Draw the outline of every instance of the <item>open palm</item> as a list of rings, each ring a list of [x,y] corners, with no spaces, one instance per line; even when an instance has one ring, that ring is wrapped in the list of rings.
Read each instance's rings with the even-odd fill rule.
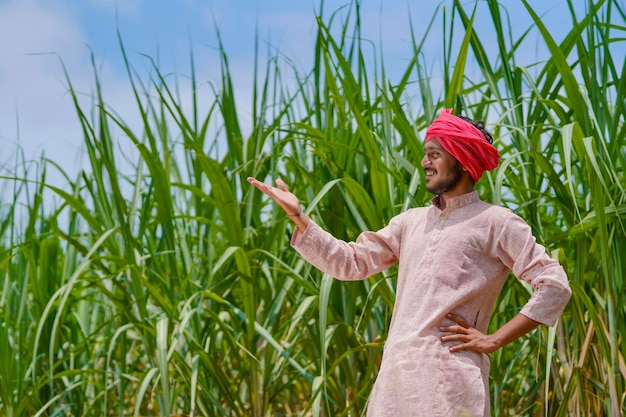
[[[288,189],[287,185],[280,179],[276,180],[277,187],[266,184],[252,177],[248,177],[247,179],[250,183],[273,199],[287,214],[297,214],[300,210],[299,199],[292,193]]]

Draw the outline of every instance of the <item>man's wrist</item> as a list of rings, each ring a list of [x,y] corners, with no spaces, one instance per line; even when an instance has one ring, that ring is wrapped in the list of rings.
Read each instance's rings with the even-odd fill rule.
[[[488,335],[488,340],[492,347],[493,351],[497,350],[504,346],[504,342],[501,338],[500,339],[496,333]]]
[[[302,232],[304,232],[307,228],[310,220],[306,214],[300,210],[300,211],[297,216],[290,216],[290,218],[295,224],[298,229]]]
[[[293,214],[288,214],[289,217],[301,217],[302,212],[303,211],[299,208],[297,213]]]

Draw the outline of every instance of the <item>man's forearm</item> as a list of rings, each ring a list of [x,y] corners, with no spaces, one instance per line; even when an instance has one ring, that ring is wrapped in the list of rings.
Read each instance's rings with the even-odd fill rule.
[[[523,336],[542,324],[522,314],[519,314],[505,324],[495,332],[491,336],[498,348],[502,347]]]

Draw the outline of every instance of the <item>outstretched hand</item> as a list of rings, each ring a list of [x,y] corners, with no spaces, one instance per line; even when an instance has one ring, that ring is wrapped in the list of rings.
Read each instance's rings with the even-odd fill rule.
[[[247,180],[258,189],[270,197],[289,215],[295,215],[300,211],[299,200],[293,193],[289,192],[286,184],[280,179],[275,180],[278,187],[273,187],[258,180],[252,177],[248,177]]]
[[[441,337],[442,342],[463,342],[450,348],[450,352],[456,352],[464,350],[473,350],[482,353],[491,353],[497,350],[500,346],[492,335],[486,335],[477,329],[472,327],[461,317],[453,314],[448,314],[446,317],[456,322],[456,325],[444,327],[440,327],[440,331],[451,334]]]
[[[274,200],[287,214],[292,221],[303,231],[306,227],[308,223],[308,219],[301,210],[298,197],[291,193],[288,189],[287,185],[280,179],[276,180],[277,188],[264,183],[252,177],[248,177],[247,179],[251,184]]]

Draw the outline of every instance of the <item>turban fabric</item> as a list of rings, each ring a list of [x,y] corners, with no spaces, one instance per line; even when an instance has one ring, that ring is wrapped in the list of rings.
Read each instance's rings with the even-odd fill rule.
[[[437,139],[443,148],[455,158],[464,167],[468,170],[475,183],[481,178],[483,172],[491,170],[497,167],[499,163],[500,155],[494,146],[489,143],[481,131],[475,126],[459,117],[451,114],[451,109],[443,109],[439,117],[435,119],[426,132],[426,142],[432,139]]]

